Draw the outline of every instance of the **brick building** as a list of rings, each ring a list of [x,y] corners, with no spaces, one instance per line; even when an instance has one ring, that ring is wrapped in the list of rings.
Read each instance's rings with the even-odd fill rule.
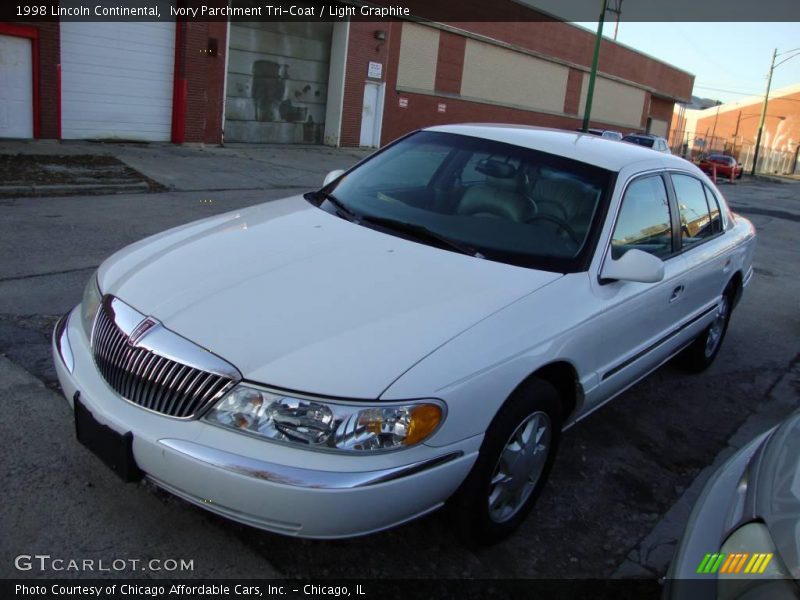
[[[19,60],[10,67],[15,94],[0,90],[0,137],[32,137],[74,139],[127,139],[184,143],[256,142],[325,144],[339,146],[378,146],[421,126],[453,122],[511,122],[574,129],[581,124],[595,33],[538,14],[510,0],[493,2],[493,14],[503,14],[504,22],[442,23],[405,20],[314,22],[60,22],[40,24],[0,24],[0,52],[13,53]],[[592,112],[592,126],[667,135],[674,104],[690,98],[694,76],[612,41],[603,40]]]
[[[674,150],[686,156],[695,156],[714,152],[723,153],[736,157],[747,170],[751,169],[764,96],[751,96],[738,101],[698,110],[681,110],[677,106],[672,121],[670,143]],[[758,171],[778,173],[800,173],[800,83],[771,91],[762,135]]]

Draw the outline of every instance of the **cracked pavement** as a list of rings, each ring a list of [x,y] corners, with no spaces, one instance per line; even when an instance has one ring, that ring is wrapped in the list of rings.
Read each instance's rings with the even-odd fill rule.
[[[773,425],[798,404],[800,261],[797,221],[800,216],[800,185],[749,181],[720,187],[735,209],[754,221],[760,235],[754,281],[738,306],[717,363],[703,375],[686,375],[668,364],[565,434],[551,478],[529,519],[510,540],[489,548],[472,548],[461,543],[443,511],[397,529],[355,540],[314,541],[290,539],[229,522],[143,484],[123,484],[72,438],[70,410],[58,391],[48,346],[55,318],[77,303],[91,270],[115,250],[153,233],[198,218],[299,192],[319,184],[326,171],[358,161],[358,152],[254,147],[215,149],[173,148],[149,154],[146,147],[114,149],[124,161],[174,190],[159,194],[15,199],[0,201],[0,401],[3,406],[0,434],[14,443],[0,464],[5,499],[0,508],[0,577],[14,576],[13,555],[46,551],[64,557],[173,556],[195,559],[194,577],[480,577],[564,578],[651,577],[663,575],[698,488],[710,470],[735,447]],[[222,172],[203,173],[213,165]],[[70,144],[55,145],[61,154]]]

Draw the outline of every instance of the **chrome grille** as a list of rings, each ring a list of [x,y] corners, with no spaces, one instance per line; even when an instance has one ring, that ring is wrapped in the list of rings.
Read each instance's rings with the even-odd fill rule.
[[[159,325],[159,335],[153,337],[171,342],[165,352],[159,352],[146,334],[131,342],[131,336],[136,336],[138,328],[126,331],[137,318],[144,317],[117,299],[107,295],[98,311],[92,334],[92,348],[96,366],[107,383],[125,399],[146,409],[172,417],[188,419],[196,416],[226,393],[241,379],[234,368],[215,356]],[[192,360],[182,360],[177,356],[182,348],[217,368],[215,372],[191,365]],[[124,318],[116,319],[121,312]]]

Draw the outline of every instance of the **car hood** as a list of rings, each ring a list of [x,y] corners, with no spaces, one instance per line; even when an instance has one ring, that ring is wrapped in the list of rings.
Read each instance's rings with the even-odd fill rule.
[[[318,209],[299,196],[217,216],[161,233],[121,250],[100,267],[99,280],[103,293],[115,295],[139,311],[159,319],[168,328],[210,350],[237,366],[246,379],[285,389],[346,398],[376,398],[409,367],[479,320],[560,277],[561,275],[492,262],[409,241],[351,223]]]
[[[800,580],[800,411],[795,411],[770,437],[763,448],[755,479],[755,505],[754,515],[763,520],[767,527],[782,559],[794,578]]]

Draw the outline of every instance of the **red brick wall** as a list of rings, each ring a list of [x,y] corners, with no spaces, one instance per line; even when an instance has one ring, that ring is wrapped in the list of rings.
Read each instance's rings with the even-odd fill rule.
[[[438,59],[435,81],[435,91],[454,94],[460,94],[462,79],[466,41],[465,37],[447,32],[441,32],[439,40]]]
[[[583,71],[570,68],[564,111],[575,116],[570,117],[467,101],[447,96],[431,96],[423,94],[399,93],[396,88],[400,45],[402,37],[402,23],[393,23],[391,35],[391,43],[386,74],[386,91],[381,141],[383,145],[413,130],[433,125],[463,122],[500,122],[541,126],[572,130],[582,125],[582,119],[578,117]],[[436,77],[436,89],[440,92],[458,93],[453,85],[456,80],[460,82],[463,65],[463,49],[466,41],[460,42],[460,47],[452,38],[466,39],[447,32],[441,32],[439,50],[446,49],[445,59],[438,62]],[[493,33],[499,35],[504,27],[512,31],[515,26],[542,25],[541,23],[524,23],[511,25],[507,23],[469,23],[462,26],[496,28]],[[351,117],[360,124],[360,103],[358,107],[358,115],[345,97],[344,113],[352,112]],[[619,127],[591,119],[590,127],[615,129]],[[650,101],[645,99],[641,124],[641,131],[645,127]],[[358,135],[354,138],[342,139],[342,145],[358,145]],[[406,108],[400,107],[399,103],[401,96],[409,101]],[[445,113],[438,112],[439,103],[445,104]],[[665,106],[659,103],[656,107],[659,115]]]
[[[386,143],[416,128],[443,123],[471,121],[511,122],[574,129],[582,123],[578,117],[582,82],[585,71],[570,68],[563,111],[573,118],[465,101],[451,97],[460,93],[466,37],[446,31],[440,32],[435,88],[439,98],[416,94],[403,94],[409,101],[408,108],[400,108],[396,85],[402,29],[402,20],[390,24],[386,44],[375,59],[384,62],[384,76],[386,87],[381,144]],[[530,9],[508,0],[498,0],[488,3],[475,0],[466,0],[478,20],[481,16],[494,21],[461,23],[450,22],[450,26],[584,66],[590,67],[594,44],[594,33],[557,21],[525,21],[531,14]],[[693,76],[604,39],[601,46],[599,69],[601,73],[609,74],[656,89],[663,95],[690,98],[694,80]],[[372,32],[378,25],[352,22],[348,52],[346,81],[340,144],[344,146],[358,146],[366,63],[375,53]],[[648,117],[670,120],[673,102],[660,97],[651,98],[648,92],[639,128],[644,131]],[[615,129],[619,128],[593,120],[592,126]],[[445,113],[437,112],[439,102],[447,105]],[[425,4],[422,0],[416,14],[424,14]]]
[[[397,24],[386,22],[358,22],[354,21],[350,23],[345,77],[343,110],[340,134],[340,146],[358,146],[360,142],[361,121],[364,87],[366,81],[386,81],[389,48],[395,43],[393,39]],[[368,79],[367,74],[370,61],[383,63],[382,79]],[[375,39],[376,30],[386,31],[386,39],[382,41]],[[387,97],[389,92],[387,85]]]
[[[54,139],[58,137],[57,123],[59,106],[57,66],[60,62],[60,22],[38,24],[39,32],[39,81],[40,103],[40,129],[39,134],[40,138]]]
[[[184,24],[185,30],[183,62],[180,68],[187,81],[187,91],[185,121],[185,142],[219,144],[222,140],[222,118],[224,94],[226,37],[227,27],[226,22],[189,22]],[[210,38],[216,38],[218,51],[217,57],[206,52]]]
[[[429,126],[452,123],[477,122],[494,122],[541,126],[569,130],[573,130],[581,126],[582,120],[576,117],[562,116],[491,105],[457,99],[407,93],[392,93],[390,99],[388,92],[386,102],[381,140],[382,146],[411,131]],[[613,129],[615,127],[592,119],[589,127]],[[408,108],[399,108],[399,97],[408,98]],[[439,102],[446,105],[446,113],[439,113],[437,109]]]
[[[651,96],[649,116],[653,118],[666,121],[671,122],[673,111],[674,103],[673,101],[655,96]]]
[[[590,68],[594,48],[595,36],[594,32],[552,19],[512,0],[460,0],[458,12],[470,15],[474,22],[447,22],[451,26],[582,65]],[[610,74],[654,88],[668,95],[689,100],[693,85],[693,76],[668,65],[655,60],[604,38],[601,44],[599,67],[601,72]],[[430,15],[432,21],[442,21],[443,15],[452,14],[452,3],[448,9],[449,0],[408,0],[403,4],[410,8],[412,14],[421,16]],[[392,0],[373,0],[375,4],[392,5]],[[532,17],[540,20],[531,21]]]
[[[582,86],[583,72],[577,69],[570,68],[569,72],[565,97],[564,110],[565,113],[577,115],[581,111],[580,102],[580,98]]]

